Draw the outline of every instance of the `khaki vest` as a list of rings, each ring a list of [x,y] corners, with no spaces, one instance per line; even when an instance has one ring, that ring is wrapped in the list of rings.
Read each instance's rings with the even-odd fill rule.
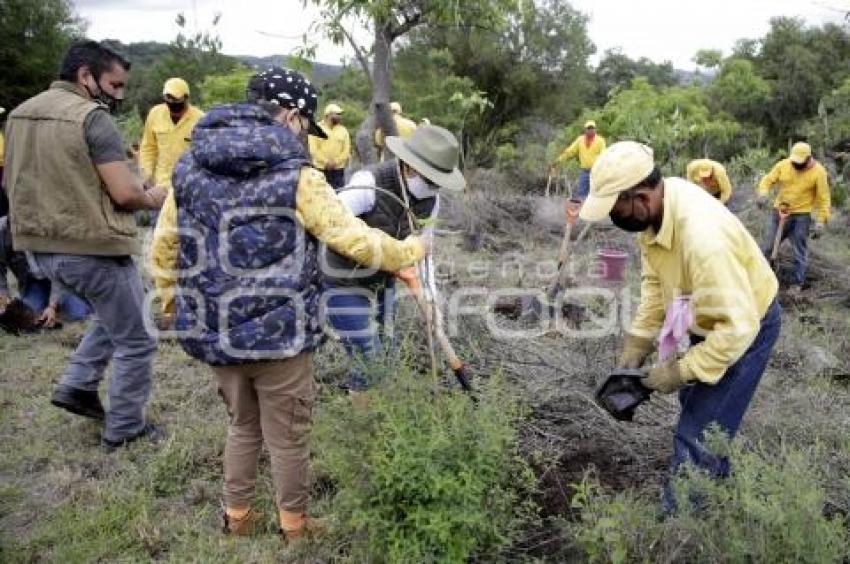
[[[118,210],[110,198],[91,159],[84,131],[84,122],[89,113],[103,107],[87,97],[80,88],[68,82],[57,81],[46,91],[26,101],[11,112],[7,125],[7,152],[5,181],[10,203],[10,216],[15,249],[35,252],[111,256],[138,254],[140,250],[133,214]]]

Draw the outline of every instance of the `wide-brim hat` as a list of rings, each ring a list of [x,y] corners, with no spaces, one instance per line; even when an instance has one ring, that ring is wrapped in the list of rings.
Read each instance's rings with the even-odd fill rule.
[[[387,136],[386,141],[387,147],[402,161],[409,165],[420,174],[438,186],[451,190],[463,190],[466,185],[466,179],[458,168],[459,146],[455,136],[450,132],[442,127],[431,125],[426,125],[417,128],[409,138],[403,138],[396,136]]]

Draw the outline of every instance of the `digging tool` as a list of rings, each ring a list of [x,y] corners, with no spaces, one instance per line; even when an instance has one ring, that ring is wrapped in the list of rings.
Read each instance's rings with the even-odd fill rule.
[[[778,256],[785,225],[790,214],[788,213],[789,206],[785,203],[781,203],[777,209],[779,216],[779,221],[769,261],[771,268],[776,270],[778,265]]]
[[[413,266],[398,273],[397,277],[403,281],[416,300],[428,328],[436,337],[437,341],[445,356],[461,388],[468,393],[474,392],[464,364],[457,355],[444,331],[442,312],[439,307],[426,297],[418,272]]]
[[[548,199],[550,196],[550,188],[552,181],[552,170],[549,171],[549,172],[545,190],[545,197]]]

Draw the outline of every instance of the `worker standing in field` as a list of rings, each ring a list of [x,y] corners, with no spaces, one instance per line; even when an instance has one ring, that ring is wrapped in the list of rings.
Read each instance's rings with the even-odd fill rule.
[[[6,131],[8,144],[5,177],[10,203],[10,223],[14,251],[28,251],[42,274],[73,292],[92,306],[96,317],[70,358],[59,385],[55,388],[50,402],[74,414],[105,421],[101,445],[110,452],[140,438],[159,439],[163,434],[162,428],[145,420],[145,410],[152,388],[152,366],[158,342],[147,332],[144,321],[144,287],[133,257],[142,251],[131,211],[160,209],[167,190],[156,186],[147,189],[128,167],[123,140],[111,114],[123,98],[131,64],[112,49],[95,41],[79,41],[70,46],[60,66],[59,78],[45,91],[24,102],[11,112]],[[111,360],[113,368],[109,384],[109,407],[105,412],[98,395],[98,387]]]
[[[761,179],[757,189],[757,202],[762,208],[767,205],[770,192],[777,183],[779,187],[769,218],[762,245],[762,249],[766,256],[770,255],[780,222],[780,211],[788,214],[780,240],[791,237],[794,251],[794,271],[791,285],[788,290],[790,296],[795,297],[799,295],[805,279],[808,261],[808,239],[814,214],[814,238],[820,237],[831,214],[831,199],[827,173],[823,165],[815,160],[809,144],[799,141],[792,147],[790,156],[776,164],[770,172]]]
[[[161,214],[159,229],[178,246],[169,281],[176,285],[176,326],[184,351],[212,367],[230,419],[224,455],[224,533],[240,535],[252,534],[258,517],[253,507],[258,462],[264,443],[269,451],[280,529],[289,541],[318,533],[319,522],[307,517],[309,437],[317,386],[313,376],[313,353],[325,339],[319,317],[322,281],[318,259],[319,241],[355,261],[394,271],[416,263],[426,255],[426,246],[415,236],[401,242],[365,225],[344,206],[321,173],[310,166],[306,149],[308,133],[324,136],[314,121],[318,92],[300,73],[274,66],[250,79],[247,103],[216,106],[198,123],[192,148],[179,160],[174,175],[174,209]]]
[[[458,168],[459,147],[455,135],[443,128],[429,125],[420,127],[407,139],[390,135],[385,141],[396,158],[359,171],[352,176],[348,186],[339,193],[340,198],[354,214],[373,227],[396,239],[403,239],[411,234],[411,225],[422,227],[422,235],[430,242],[433,238],[433,226],[439,211],[440,188],[459,190],[464,188],[465,180]],[[390,342],[394,304],[395,279],[391,274],[358,264],[336,253],[328,252],[323,268],[329,290],[326,295],[329,321],[338,335],[352,362],[349,374],[348,390],[355,393],[365,391],[370,383],[364,365],[392,347]]]
[[[687,166],[686,173],[687,179],[696,184],[701,186],[711,195],[720,200],[721,203],[726,204],[730,198],[732,193],[732,186],[724,166],[718,162],[706,158],[691,161]]]
[[[326,105],[323,121],[317,125],[325,132],[327,138],[323,139],[313,135],[309,135],[309,150],[315,167],[324,172],[325,177],[329,184],[336,189],[342,188],[345,182],[344,177],[345,169],[349,162],[351,154],[351,142],[348,130],[341,122],[343,110],[340,106],[334,103]]]
[[[417,128],[417,124],[403,115],[400,102],[391,102],[390,108],[397,131],[398,137],[405,139],[410,137]],[[385,150],[384,133],[380,128],[377,128],[374,135],[374,144],[377,150],[379,161],[384,161],[386,154]]]
[[[191,104],[189,85],[181,78],[169,78],[164,84],[162,95],[163,103],[156,105],[148,113],[139,150],[139,164],[143,177],[150,179],[153,184],[165,188],[170,188],[173,170],[179,158],[189,148],[193,128],[204,114],[201,110]]]
[[[609,216],[615,227],[638,234],[642,268],[640,304],[624,343],[620,364],[624,368],[640,369],[659,341],[659,363],[645,371],[644,386],[664,394],[678,392],[681,409],[675,432],[671,474],[687,462],[719,478],[729,474],[729,460],[709,452],[702,442],[708,425],[717,424],[730,438],[734,436],[758,385],[780,331],[782,311],[776,299],[778,283],[771,267],[750,234],[731,212],[703,189],[679,178],[663,178],[649,147],[630,140],[613,144],[595,163],[591,177],[591,192],[579,214],[585,221],[599,221]],[[675,317],[685,319],[691,335],[691,348],[682,356],[664,346],[667,341],[667,322]],[[677,506],[668,484],[662,501],[666,510],[671,512]]]
[[[606,141],[602,136],[597,134],[596,123],[591,119],[584,123],[584,133],[575,139],[573,143],[564,150],[550,166],[551,172],[561,163],[578,156],[581,170],[578,180],[576,191],[573,195],[574,199],[584,200],[588,195],[590,188],[590,179],[591,169],[596,160],[606,147]]]

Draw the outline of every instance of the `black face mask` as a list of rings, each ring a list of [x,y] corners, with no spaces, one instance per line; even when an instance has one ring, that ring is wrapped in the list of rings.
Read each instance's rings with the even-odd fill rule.
[[[96,95],[87,85],[83,85],[91,97],[96,100],[99,101],[107,106],[110,113],[115,114],[118,110],[120,106],[121,100],[105,92],[97,80],[98,92]]]
[[[182,101],[176,102],[166,101],[166,104],[170,112],[175,114],[183,112],[186,107],[187,103],[186,101]]]
[[[802,163],[795,163],[793,162],[791,163],[795,170],[800,171],[804,170],[808,164],[808,160]]]
[[[631,212],[628,216],[622,217],[614,214],[613,212],[608,215],[615,226],[625,231],[635,233],[644,231],[650,227],[651,223],[648,219],[644,220],[640,219],[635,216],[635,207],[634,205],[635,197],[632,197],[632,207]]]

